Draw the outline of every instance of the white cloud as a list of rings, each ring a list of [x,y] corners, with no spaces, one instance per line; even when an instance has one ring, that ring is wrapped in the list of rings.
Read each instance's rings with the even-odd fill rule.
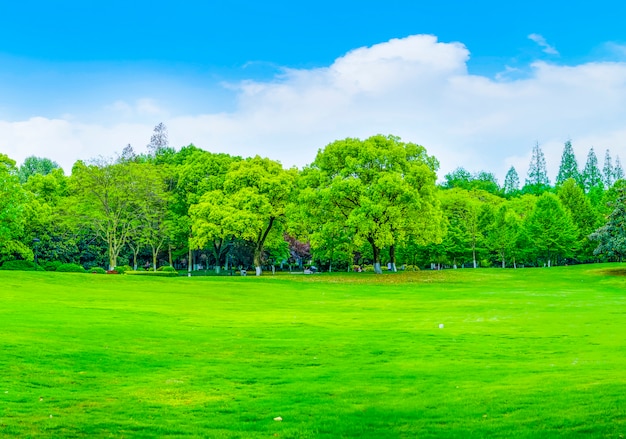
[[[149,140],[154,124],[162,120],[168,126],[171,145],[178,146],[193,143],[208,150],[247,156],[257,154],[277,159],[287,166],[310,164],[318,150],[334,140],[347,137],[367,137],[378,133],[399,135],[403,140],[421,144],[441,161],[440,177],[460,165],[474,172],[482,169],[495,172],[501,181],[510,166],[514,164],[523,182],[526,176],[532,147],[537,140],[546,154],[551,180],[556,174],[564,141],[571,138],[581,166],[589,147],[593,146],[599,154],[608,148],[626,162],[626,104],[626,63],[604,62],[567,66],[538,62],[531,65],[529,76],[515,79],[493,78],[468,74],[469,51],[461,43],[440,43],[434,36],[420,35],[390,41],[370,47],[353,50],[325,68],[293,70],[289,68],[270,81],[246,81],[231,85],[238,93],[235,111],[209,114],[183,114],[167,117],[168,108],[151,100],[131,103],[117,102],[110,107],[107,126],[80,122],[80,118],[54,120],[37,118],[15,123],[0,122],[0,151],[19,161],[31,154],[50,157],[69,169],[74,160],[113,154],[129,142],[141,152]],[[159,121],[147,123],[157,116]]]
[[[528,38],[533,41],[541,47],[543,48],[543,52],[547,54],[554,55],[559,55],[559,53],[554,46],[548,44],[544,37],[539,34],[533,33],[529,35],[528,34]]]

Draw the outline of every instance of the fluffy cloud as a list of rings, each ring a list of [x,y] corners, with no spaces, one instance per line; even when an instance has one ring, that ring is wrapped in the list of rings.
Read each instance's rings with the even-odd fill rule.
[[[626,159],[626,133],[623,122],[626,118],[626,63],[606,62],[567,66],[538,62],[530,66],[530,73],[522,79],[506,80],[502,74],[493,78],[469,74],[467,67],[470,52],[461,43],[443,43],[429,35],[416,35],[350,51],[328,67],[302,70],[287,69],[270,81],[247,81],[227,85],[236,91],[237,101],[234,111],[208,114],[180,114],[163,118],[169,130],[171,144],[178,146],[193,143],[205,149],[247,156],[258,154],[277,159],[289,166],[311,163],[318,149],[336,139],[347,137],[366,137],[378,133],[399,135],[403,140],[422,144],[441,161],[441,176],[460,165],[472,171],[483,169],[493,171],[502,179],[509,166],[514,165],[523,179],[527,170],[532,146],[537,140],[544,150],[552,178],[556,174],[564,141],[571,138],[581,166],[589,147],[594,146],[600,158],[606,148]],[[111,112],[120,112],[119,120],[106,126],[81,123],[79,119],[55,120],[36,118],[21,122],[0,122],[0,149],[19,161],[31,153],[53,158],[68,168],[75,159],[111,154],[129,143],[141,150],[149,139],[152,127],[138,117],[148,114],[165,115],[169,112],[158,103],[147,99],[132,105],[119,102],[111,106]]]

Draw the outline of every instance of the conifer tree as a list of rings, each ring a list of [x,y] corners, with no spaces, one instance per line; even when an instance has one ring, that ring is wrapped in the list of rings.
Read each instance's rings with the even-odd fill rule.
[[[594,150],[592,146],[588,154],[586,163],[582,175],[582,180],[583,186],[586,192],[589,192],[592,188],[597,187],[602,187],[603,183],[602,174],[598,166],[598,162],[597,157]]]
[[[536,187],[538,188],[548,186],[550,183],[547,174],[546,164],[544,155],[537,141],[533,149],[531,160],[528,173],[528,177],[526,180],[526,185]]]
[[[519,177],[517,172],[513,166],[511,166],[507,173],[505,177],[504,184],[504,193],[508,195],[517,192],[519,189],[520,184]]]
[[[612,160],[610,154],[609,149],[607,149],[605,155],[603,170],[603,181],[605,188],[610,189],[615,181],[614,172],[614,168],[612,164]]]
[[[580,182],[580,173],[578,167],[577,161],[572,147],[571,141],[567,140],[565,143],[557,178],[556,183],[557,186],[561,186],[564,182],[570,178],[574,179],[576,182]]]
[[[620,180],[624,178],[624,172],[620,162],[619,156],[616,156],[615,164],[613,169],[614,175],[614,181]]]

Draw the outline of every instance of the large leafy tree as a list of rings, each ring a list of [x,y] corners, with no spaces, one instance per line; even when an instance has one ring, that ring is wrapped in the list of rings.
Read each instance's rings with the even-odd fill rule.
[[[558,197],[551,193],[545,193],[538,199],[533,211],[528,218],[526,225],[526,230],[528,238],[536,257],[545,262],[549,268],[553,262],[557,262],[559,257],[570,257],[576,248],[576,229],[569,214],[562,205]]]
[[[521,224],[519,216],[505,205],[501,205],[496,214],[495,219],[488,238],[488,244],[491,249],[496,252],[501,261],[502,268],[506,268],[506,262],[507,258],[511,259],[515,267],[515,256],[520,232]]]
[[[441,235],[442,215],[436,195],[435,174],[438,164],[435,158],[427,155],[424,147],[411,143],[402,143],[398,137],[378,135],[364,140],[350,138],[333,142],[320,151],[307,173],[308,188],[302,192],[303,207],[316,205],[322,208],[318,210],[318,224],[330,221],[338,221],[347,228],[357,246],[365,242],[370,245],[376,273],[381,273],[381,250],[385,247],[389,248],[391,265],[395,268],[395,247],[411,238],[423,244],[439,240]]]
[[[108,260],[109,269],[113,269],[117,264],[117,260],[122,250],[127,243],[135,225],[135,221],[140,217],[140,206],[146,200],[146,196],[153,188],[156,183],[143,172],[140,164],[130,162],[116,163],[102,160],[91,164],[86,164],[81,161],[76,162],[72,171],[71,186],[75,198],[73,219],[76,227],[86,226],[103,239],[107,246]]]
[[[5,155],[0,153],[0,259],[10,259],[17,256],[32,260],[33,254],[26,246],[17,239],[23,231],[24,223],[23,211],[26,198],[19,184],[15,162]]]
[[[565,143],[560,165],[556,181],[556,185],[559,186],[563,184],[567,180],[570,178],[579,183],[580,179],[580,172],[578,168],[578,164],[572,146],[571,141],[567,140]]]
[[[197,206],[190,210],[192,222],[193,243],[198,246],[217,240],[224,240],[232,236],[251,242],[254,248],[253,261],[257,275],[261,275],[265,244],[269,240],[282,240],[281,228],[285,220],[285,210],[295,184],[296,170],[284,170],[280,163],[257,156],[256,157],[232,163],[224,178],[223,188],[203,195]]]

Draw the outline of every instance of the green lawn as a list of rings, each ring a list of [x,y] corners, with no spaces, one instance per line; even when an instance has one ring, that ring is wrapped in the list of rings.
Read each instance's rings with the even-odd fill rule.
[[[0,436],[37,437],[258,437],[487,438],[622,437],[626,432],[626,277],[606,273],[618,265],[582,266],[511,270],[489,269],[374,275],[368,273],[249,277],[158,278],[52,273],[0,272]]]

